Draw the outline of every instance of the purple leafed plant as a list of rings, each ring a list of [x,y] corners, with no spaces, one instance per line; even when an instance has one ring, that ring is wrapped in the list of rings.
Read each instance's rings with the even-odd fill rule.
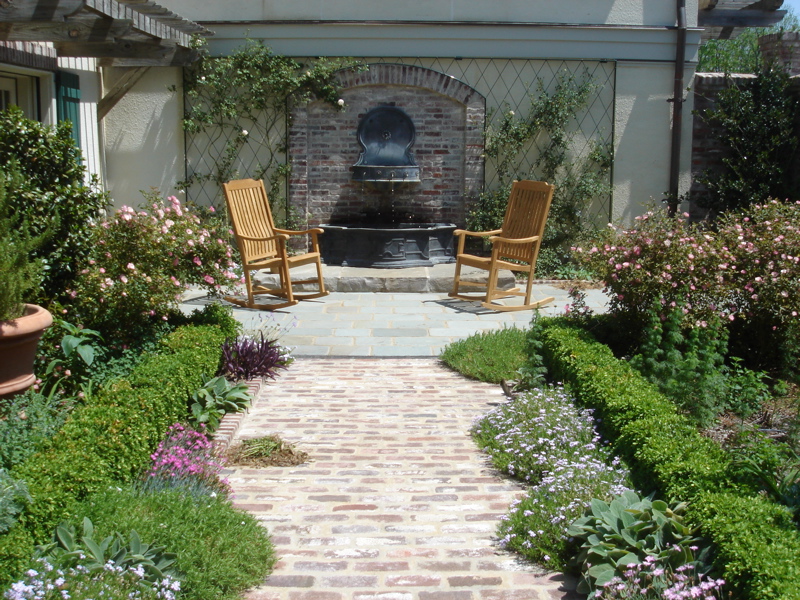
[[[261,333],[259,338],[244,336],[233,339],[226,340],[222,348],[222,363],[219,374],[236,381],[267,377],[274,379],[277,374],[277,369],[285,368],[291,360],[286,349],[275,340],[265,339]]]

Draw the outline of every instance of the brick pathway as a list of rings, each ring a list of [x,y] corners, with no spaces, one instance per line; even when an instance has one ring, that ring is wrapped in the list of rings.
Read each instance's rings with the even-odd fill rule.
[[[280,561],[264,585],[247,593],[246,600],[541,600],[577,598],[571,579],[524,564],[496,546],[494,533],[499,518],[523,488],[498,476],[467,434],[472,421],[503,399],[499,387],[470,381],[442,367],[435,358],[390,359],[301,357],[275,381],[263,386],[257,404],[243,420],[237,435],[238,439],[276,433],[309,453],[313,461],[297,467],[235,468],[228,472],[237,505],[255,514],[271,532]]]

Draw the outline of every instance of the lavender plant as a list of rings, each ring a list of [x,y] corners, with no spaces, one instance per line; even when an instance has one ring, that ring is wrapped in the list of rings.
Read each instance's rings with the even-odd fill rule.
[[[288,351],[275,340],[265,338],[263,333],[259,333],[259,337],[243,336],[233,339],[226,340],[222,348],[222,365],[219,370],[219,374],[235,381],[245,381],[250,379],[267,377],[273,379],[277,376],[277,369],[286,368],[291,361]]]
[[[179,423],[171,426],[167,434],[151,457],[153,462],[140,484],[140,490],[145,493],[153,493],[166,489],[180,488],[194,497],[228,495],[230,490],[226,482],[219,477],[223,467],[221,460],[213,455],[213,444],[206,434],[201,423],[199,431],[187,428]]]
[[[501,545],[516,551],[529,560],[546,563],[551,568],[565,568],[570,554],[567,526],[582,514],[593,498],[609,498],[628,489],[628,473],[617,458],[612,458],[601,442],[590,411],[579,409],[565,391],[558,387],[548,387],[521,394],[496,408],[475,423],[473,433],[476,443],[488,453],[498,468],[532,486],[523,498],[515,502],[501,521],[498,530]]]

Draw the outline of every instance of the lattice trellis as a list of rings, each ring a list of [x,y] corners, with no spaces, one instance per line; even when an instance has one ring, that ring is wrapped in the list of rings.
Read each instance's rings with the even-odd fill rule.
[[[573,158],[578,160],[586,156],[595,144],[611,146],[614,134],[615,63],[608,61],[588,61],[454,58],[375,58],[361,58],[364,63],[395,63],[415,65],[447,74],[469,85],[486,97],[487,109],[495,120],[503,111],[511,110],[520,115],[526,114],[530,106],[530,95],[537,93],[539,84],[548,92],[554,88],[563,74],[574,74],[577,80],[590,77],[597,87],[586,108],[576,115],[569,132]],[[286,135],[286,120],[281,120],[268,129],[258,122],[244,122],[232,124],[227,130],[214,132],[213,139],[207,135],[186,135],[186,174],[211,172],[226,142],[233,139],[241,139],[241,147],[234,163],[235,177],[267,177],[271,173],[261,170],[267,150],[281,147]],[[187,191],[188,199],[201,204],[220,205],[221,193],[215,181],[192,185]],[[597,222],[606,222],[610,219],[612,198],[597,198],[590,210],[590,217]],[[520,170],[532,172],[541,148],[534,139],[522,158]],[[488,190],[497,186],[497,177],[491,161],[487,161],[485,186]]]

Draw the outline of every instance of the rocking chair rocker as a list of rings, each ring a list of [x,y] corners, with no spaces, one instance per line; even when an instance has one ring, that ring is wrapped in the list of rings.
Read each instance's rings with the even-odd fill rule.
[[[496,311],[510,311],[534,309],[553,302],[553,296],[532,302],[531,297],[534,272],[543,233],[553,196],[554,186],[544,182],[530,181],[513,182],[507,209],[501,229],[482,232],[456,230],[454,234],[457,240],[457,257],[453,288],[449,296],[464,300],[481,301],[482,306]],[[502,269],[527,273],[527,283],[525,293],[516,288],[506,290],[497,289],[498,272]],[[466,236],[488,237],[492,245],[491,257],[482,257],[464,253]],[[489,271],[486,284],[461,280],[461,270],[464,265]],[[497,304],[492,301],[511,296],[524,296],[524,304],[517,306],[508,306]],[[485,287],[485,292],[480,295],[466,295],[461,292],[461,286]]]
[[[275,228],[267,196],[262,180],[244,179],[223,183],[223,190],[233,227],[234,235],[241,257],[247,293],[247,301],[226,295],[226,301],[245,307],[266,310],[273,310],[297,304],[302,299],[316,298],[328,295],[323,280],[317,235],[323,233],[322,229],[314,228],[301,231],[292,231]],[[310,235],[311,252],[298,255],[288,255],[286,246],[289,236]],[[268,268],[279,275],[279,287],[273,288],[253,284],[251,272]],[[292,281],[289,269],[307,264],[315,264],[317,277],[308,279]],[[310,293],[294,293],[293,285],[317,283],[318,291]],[[286,300],[278,303],[255,303],[255,295],[267,294]]]

